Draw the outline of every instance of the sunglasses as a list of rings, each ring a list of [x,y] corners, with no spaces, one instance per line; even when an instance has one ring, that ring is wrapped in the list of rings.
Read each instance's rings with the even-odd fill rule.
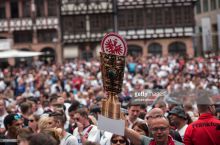
[[[29,119],[29,122],[34,122],[34,120],[33,119]]]
[[[120,144],[124,144],[126,141],[122,139],[120,140],[114,140],[110,141],[114,144],[117,144],[119,141]]]

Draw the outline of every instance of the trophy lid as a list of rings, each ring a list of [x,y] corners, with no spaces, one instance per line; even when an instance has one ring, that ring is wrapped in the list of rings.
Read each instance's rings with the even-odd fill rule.
[[[110,34],[106,34],[102,40],[101,44],[102,52],[107,54],[111,54],[121,56],[126,56],[127,54],[127,45],[124,39],[119,35],[115,33],[108,33]]]

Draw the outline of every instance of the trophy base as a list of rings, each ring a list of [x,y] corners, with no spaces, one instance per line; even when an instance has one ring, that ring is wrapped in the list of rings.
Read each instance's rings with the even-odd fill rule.
[[[110,95],[107,100],[102,100],[102,115],[108,118],[115,119],[119,120],[121,118],[121,114],[120,110],[121,104],[118,102],[117,97],[116,95]]]

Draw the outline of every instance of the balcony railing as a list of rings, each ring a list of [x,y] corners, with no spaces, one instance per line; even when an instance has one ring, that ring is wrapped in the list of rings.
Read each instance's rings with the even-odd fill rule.
[[[9,30],[8,27],[8,21],[6,20],[0,20],[0,31],[8,31]]]
[[[31,30],[35,28],[38,29],[54,29],[58,28],[59,22],[58,18],[56,17],[43,17],[41,18],[36,18],[35,25],[32,18],[20,18],[5,20],[7,19],[1,20],[0,21],[0,32],[5,31],[14,31],[27,30]]]
[[[29,18],[24,18],[22,19],[11,19],[9,23],[10,25],[9,26],[11,31],[18,30],[30,30],[32,27],[32,20]]]
[[[36,21],[36,25],[37,29],[48,29],[49,27],[49,29],[53,28],[57,29],[55,28],[58,28],[58,24],[59,24],[58,18],[54,17],[50,17],[46,18],[37,18]]]
[[[139,29],[121,30],[119,29],[118,33],[123,36],[126,40],[135,39],[144,39],[161,38],[180,37],[192,37],[193,35],[193,26],[189,27],[175,27],[171,28],[167,27],[162,28],[150,29],[151,28],[143,29]],[[65,34],[63,35],[63,39],[65,43],[87,42],[96,41],[100,41],[103,37],[106,34],[101,32],[97,32],[95,33],[89,33],[89,36],[87,33],[81,34]]]

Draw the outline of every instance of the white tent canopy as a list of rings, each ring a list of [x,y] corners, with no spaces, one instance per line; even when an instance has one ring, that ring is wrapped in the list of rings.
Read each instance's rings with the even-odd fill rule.
[[[12,50],[6,50],[8,51],[4,51],[0,52],[0,58],[8,58],[23,57],[32,57],[42,55],[44,54],[41,52],[26,51]]]

